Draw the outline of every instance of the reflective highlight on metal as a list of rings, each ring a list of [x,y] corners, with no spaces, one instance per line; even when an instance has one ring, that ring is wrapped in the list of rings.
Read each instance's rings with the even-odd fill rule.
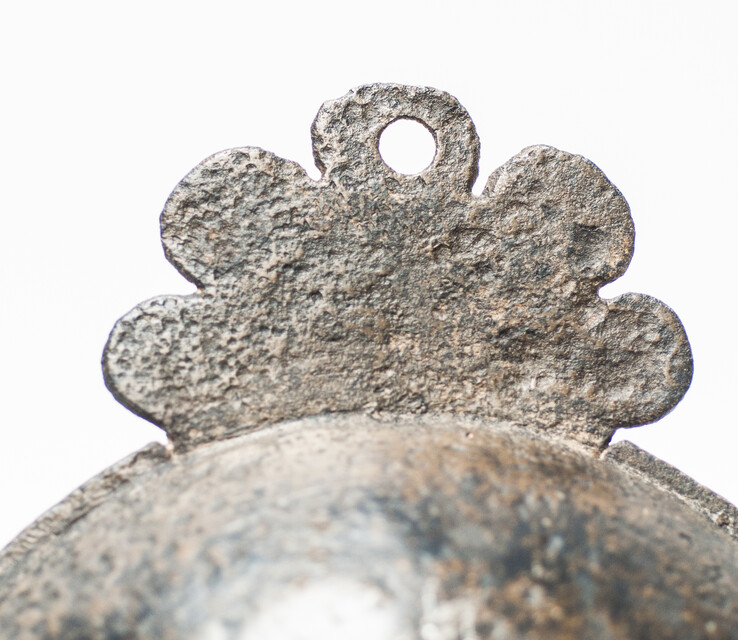
[[[20,639],[401,640],[735,639],[738,626],[738,510],[675,469],[627,442],[609,445],[614,430],[656,420],[678,402],[690,384],[693,359],[677,315],[656,299],[635,293],[603,301],[597,289],[623,273],[632,255],[633,226],[625,199],[597,167],[586,159],[544,146],[528,147],[493,173],[480,197],[470,191],[477,174],[479,143],[470,117],[454,97],[434,89],[376,83],[323,104],[312,126],[313,147],[322,178],[313,182],[298,165],[256,148],[227,150],[203,161],[175,188],[161,217],[166,257],[199,288],[192,296],[166,296],[142,303],[115,324],[103,356],[106,383],[121,403],[167,430],[169,445],[151,444],[88,482],[43,516],[0,553],[0,628],[3,638]],[[438,150],[431,166],[415,176],[400,175],[384,165],[376,147],[380,133],[397,118],[418,119],[434,133]]]

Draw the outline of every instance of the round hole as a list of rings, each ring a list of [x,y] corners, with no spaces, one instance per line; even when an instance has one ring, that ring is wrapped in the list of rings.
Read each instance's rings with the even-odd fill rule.
[[[419,122],[408,118],[403,118],[390,123],[382,132],[379,139],[379,152],[384,162],[393,170],[404,175],[412,175],[420,173],[432,163],[436,152],[436,143],[433,135],[426,126]]]

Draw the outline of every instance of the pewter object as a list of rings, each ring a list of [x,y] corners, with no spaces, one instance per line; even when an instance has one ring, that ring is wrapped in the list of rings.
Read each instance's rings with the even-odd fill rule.
[[[445,413],[494,417],[569,436],[591,446],[604,447],[616,428],[656,421],[681,398],[691,379],[691,354],[682,326],[671,310],[649,296],[630,294],[605,302],[596,291],[623,273],[632,257],[634,234],[627,202],[599,169],[585,158],[543,146],[528,147],[492,174],[480,198],[470,192],[477,175],[479,143],[470,115],[451,95],[432,89],[370,84],[322,106],[312,126],[314,156],[323,176],[316,183],[297,165],[257,148],[232,149],[209,157],[184,178],[171,195],[160,218],[166,257],[199,288],[195,295],[159,297],[138,306],[116,324],[105,351],[104,367],[108,387],[123,404],[166,430],[176,447],[184,447],[290,418],[337,412]],[[384,164],[378,152],[378,138],[386,126],[401,117],[418,119],[434,133],[438,150],[430,167],[417,176],[400,175]]]
[[[434,89],[375,83],[323,104],[311,128],[319,181],[311,180],[300,166],[257,148],[232,149],[209,157],[185,177],[170,196],[160,219],[166,257],[199,288],[191,296],[165,296],[141,303],[115,324],[102,358],[106,383],[119,402],[167,431],[169,446],[150,445],[87,483],[26,530],[0,554],[0,627],[8,638],[381,639],[394,640],[628,638],[735,638],[738,625],[738,550],[735,507],[630,443],[609,444],[615,429],[653,422],[677,404],[691,382],[692,356],[682,324],[666,305],[641,293],[603,300],[597,290],[624,273],[633,252],[633,226],[626,200],[591,161],[547,146],[528,147],[493,173],[480,196],[472,194],[480,146],[470,117],[454,97]],[[398,118],[417,119],[433,133],[438,148],[432,164],[418,175],[401,175],[384,164],[378,152],[379,135]]]

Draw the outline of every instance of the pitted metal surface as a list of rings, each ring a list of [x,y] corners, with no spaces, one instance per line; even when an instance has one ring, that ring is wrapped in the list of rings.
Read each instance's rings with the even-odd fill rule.
[[[738,544],[681,501],[626,470],[563,444],[505,424],[466,419],[405,417],[380,420],[352,415],[303,419],[161,459],[60,534],[39,543],[0,577],[0,628],[7,639],[153,638],[246,640],[314,638],[323,618],[344,624],[345,637],[389,640],[524,639],[528,640],[670,638],[681,640],[734,639],[738,612]]]
[[[169,445],[150,445],[91,480],[28,528],[0,554],[0,636],[9,640],[333,640],[530,640],[735,639],[738,626],[738,510],[684,475],[627,442],[607,447],[614,430],[656,420],[679,401],[692,379],[691,351],[678,317],[661,302],[640,293],[601,300],[598,289],[624,273],[633,252],[633,227],[626,201],[594,163],[547,146],[528,147],[493,173],[480,197],[472,194],[480,146],[470,117],[454,97],[435,89],[380,84],[364,86],[320,107],[311,134],[320,180],[312,181],[300,166],[257,148],[233,149],[207,158],[178,184],[161,215],[166,257],[199,289],[191,296],[165,296],[142,303],[117,322],[104,348],[105,383],[123,404],[167,431]],[[415,176],[398,174],[384,164],[377,149],[380,133],[398,117],[419,120],[433,133],[437,147],[432,165]]]
[[[257,148],[232,149],[208,158],[184,178],[171,194],[160,221],[167,258],[199,288],[195,295],[161,297],[142,303],[116,323],[103,356],[107,386],[124,405],[165,429],[176,446],[182,448],[284,419],[333,412],[452,413],[492,417],[565,434],[597,449],[606,445],[615,429],[655,421],[678,402],[691,381],[691,352],[682,326],[672,311],[652,297],[631,293],[608,301],[598,297],[598,288],[623,274],[633,254],[633,226],[624,197],[589,160],[545,146],[528,147],[492,174],[481,196],[472,195],[480,146],[471,118],[454,97],[435,89],[380,84],[361,87],[322,106],[312,126],[313,149],[322,178],[313,182],[300,166]],[[433,163],[417,176],[401,175],[385,165],[378,152],[378,138],[387,125],[401,117],[417,119],[433,132],[438,147]]]

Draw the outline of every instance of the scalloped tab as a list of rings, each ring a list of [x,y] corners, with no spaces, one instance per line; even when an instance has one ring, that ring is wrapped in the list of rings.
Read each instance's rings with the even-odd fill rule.
[[[279,420],[330,412],[458,413],[504,419],[602,448],[616,429],[655,421],[679,401],[692,380],[691,352],[683,328],[671,309],[651,297],[633,294],[606,301],[596,295],[599,287],[624,273],[633,251],[633,226],[625,199],[592,162],[543,145],[525,149],[493,174],[480,198],[469,191],[477,172],[479,142],[468,114],[452,96],[434,89],[379,84],[362,87],[323,105],[313,125],[313,147],[323,178],[314,183],[299,166],[257,148],[233,149],[208,158],[183,179],[169,198],[160,222],[167,257],[199,290],[191,296],[158,298],[141,304],[116,323],[104,352],[105,383],[125,406],[163,428],[179,448],[224,437]],[[433,164],[416,176],[397,174],[383,163],[376,144],[386,125],[401,117],[415,118],[433,131],[438,147]]]

